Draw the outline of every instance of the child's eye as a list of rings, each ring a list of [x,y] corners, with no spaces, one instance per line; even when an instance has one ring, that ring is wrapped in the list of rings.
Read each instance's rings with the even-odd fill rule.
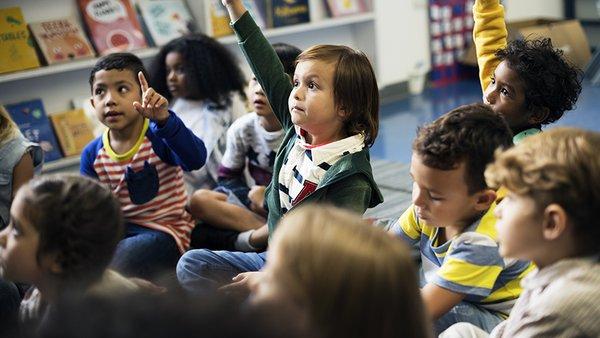
[[[505,96],[509,96],[510,94],[510,93],[507,89],[503,88],[500,91],[501,94]]]
[[[495,80],[496,81],[494,76],[491,76],[490,80],[491,78],[491,84],[495,84]]]
[[[124,86],[120,86],[119,88],[119,92],[121,93],[125,93],[129,91],[128,87]]]
[[[311,81],[308,85],[308,88],[311,89],[315,89],[317,88],[316,83]]]
[[[96,90],[95,88],[94,94],[97,95],[102,95],[104,92],[105,91],[101,88],[97,88]]]
[[[299,85],[299,81],[295,80],[293,82],[293,86],[296,87],[300,86]]]

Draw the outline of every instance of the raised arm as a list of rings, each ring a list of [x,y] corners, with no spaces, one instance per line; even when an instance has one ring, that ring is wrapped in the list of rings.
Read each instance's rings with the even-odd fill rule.
[[[490,82],[496,68],[500,62],[494,53],[498,50],[506,47],[507,43],[507,31],[504,16],[504,8],[499,2],[499,0],[476,0],[473,10],[474,24],[473,36],[477,54],[477,60],[479,68],[479,73],[482,91],[485,91]]]
[[[285,72],[283,67],[275,51],[247,11],[240,0],[221,0],[227,9],[232,21],[232,26],[238,38],[238,43],[257,80],[262,87],[276,116],[284,129],[287,130],[293,126],[289,112],[288,103],[288,99],[292,89],[292,83],[289,77]]]

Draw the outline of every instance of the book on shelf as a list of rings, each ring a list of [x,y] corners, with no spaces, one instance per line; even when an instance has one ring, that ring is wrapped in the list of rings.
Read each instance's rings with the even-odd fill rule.
[[[309,22],[310,20],[309,5],[309,0],[269,0],[270,4],[268,12],[269,12],[269,27],[280,27]]]
[[[85,35],[81,27],[76,19],[71,17],[57,19],[30,23],[29,27],[47,64],[53,64],[77,59],[90,58],[96,56],[89,41]]]
[[[89,35],[96,50],[101,55],[106,55],[115,52],[129,51],[147,47],[147,43],[144,36],[139,22],[134,9],[129,0],[77,0],[82,17]]]
[[[79,97],[76,97],[71,100],[72,109],[82,109],[91,125],[94,136],[97,137],[103,133],[106,128],[106,126],[101,123],[98,119],[96,115],[95,109],[92,105],[91,101],[90,96],[83,96]]]
[[[330,17],[335,17],[351,15],[356,14],[363,13],[368,11],[368,7],[365,0],[324,0]]]
[[[84,147],[95,138],[90,121],[82,109],[74,109],[50,114],[49,117],[62,150],[63,155],[66,157],[80,154]]]
[[[233,34],[233,30],[230,26],[230,19],[228,14],[226,8],[222,5],[221,0],[209,0],[208,17],[208,21],[210,25],[209,31],[211,36],[215,38],[221,37]]]
[[[39,144],[44,151],[44,156],[45,162],[48,162],[59,159],[62,157],[54,134],[49,120],[44,109],[41,99],[35,99],[13,104],[8,104],[4,106],[25,137],[31,141]]]
[[[40,67],[40,63],[31,37],[22,13],[20,7],[10,7],[8,8],[0,8],[0,74],[21,70]]]
[[[148,40],[152,45],[161,46],[174,39],[193,31],[192,25],[193,19],[187,6],[184,0],[137,0],[137,7],[141,15],[141,23],[147,33]]]

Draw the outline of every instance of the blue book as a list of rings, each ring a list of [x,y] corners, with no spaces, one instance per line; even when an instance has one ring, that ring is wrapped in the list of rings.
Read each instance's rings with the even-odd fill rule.
[[[62,156],[50,122],[45,112],[41,99],[35,99],[13,104],[5,105],[6,109],[25,137],[31,141],[40,144],[44,152],[44,158],[45,162],[53,161],[61,158]]]
[[[308,0],[271,0],[270,3],[271,4],[270,9],[271,27],[280,27],[297,24],[309,22],[310,18],[309,11],[309,4]]]

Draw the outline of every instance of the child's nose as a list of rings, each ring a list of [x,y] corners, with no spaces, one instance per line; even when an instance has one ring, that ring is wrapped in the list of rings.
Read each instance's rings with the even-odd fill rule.
[[[485,92],[484,97],[485,103],[490,104],[494,104],[496,100],[497,95],[496,94],[496,90],[489,89]]]
[[[6,244],[6,241],[8,232],[8,228],[7,226],[4,230],[0,231],[0,246],[1,248],[5,248]]]

